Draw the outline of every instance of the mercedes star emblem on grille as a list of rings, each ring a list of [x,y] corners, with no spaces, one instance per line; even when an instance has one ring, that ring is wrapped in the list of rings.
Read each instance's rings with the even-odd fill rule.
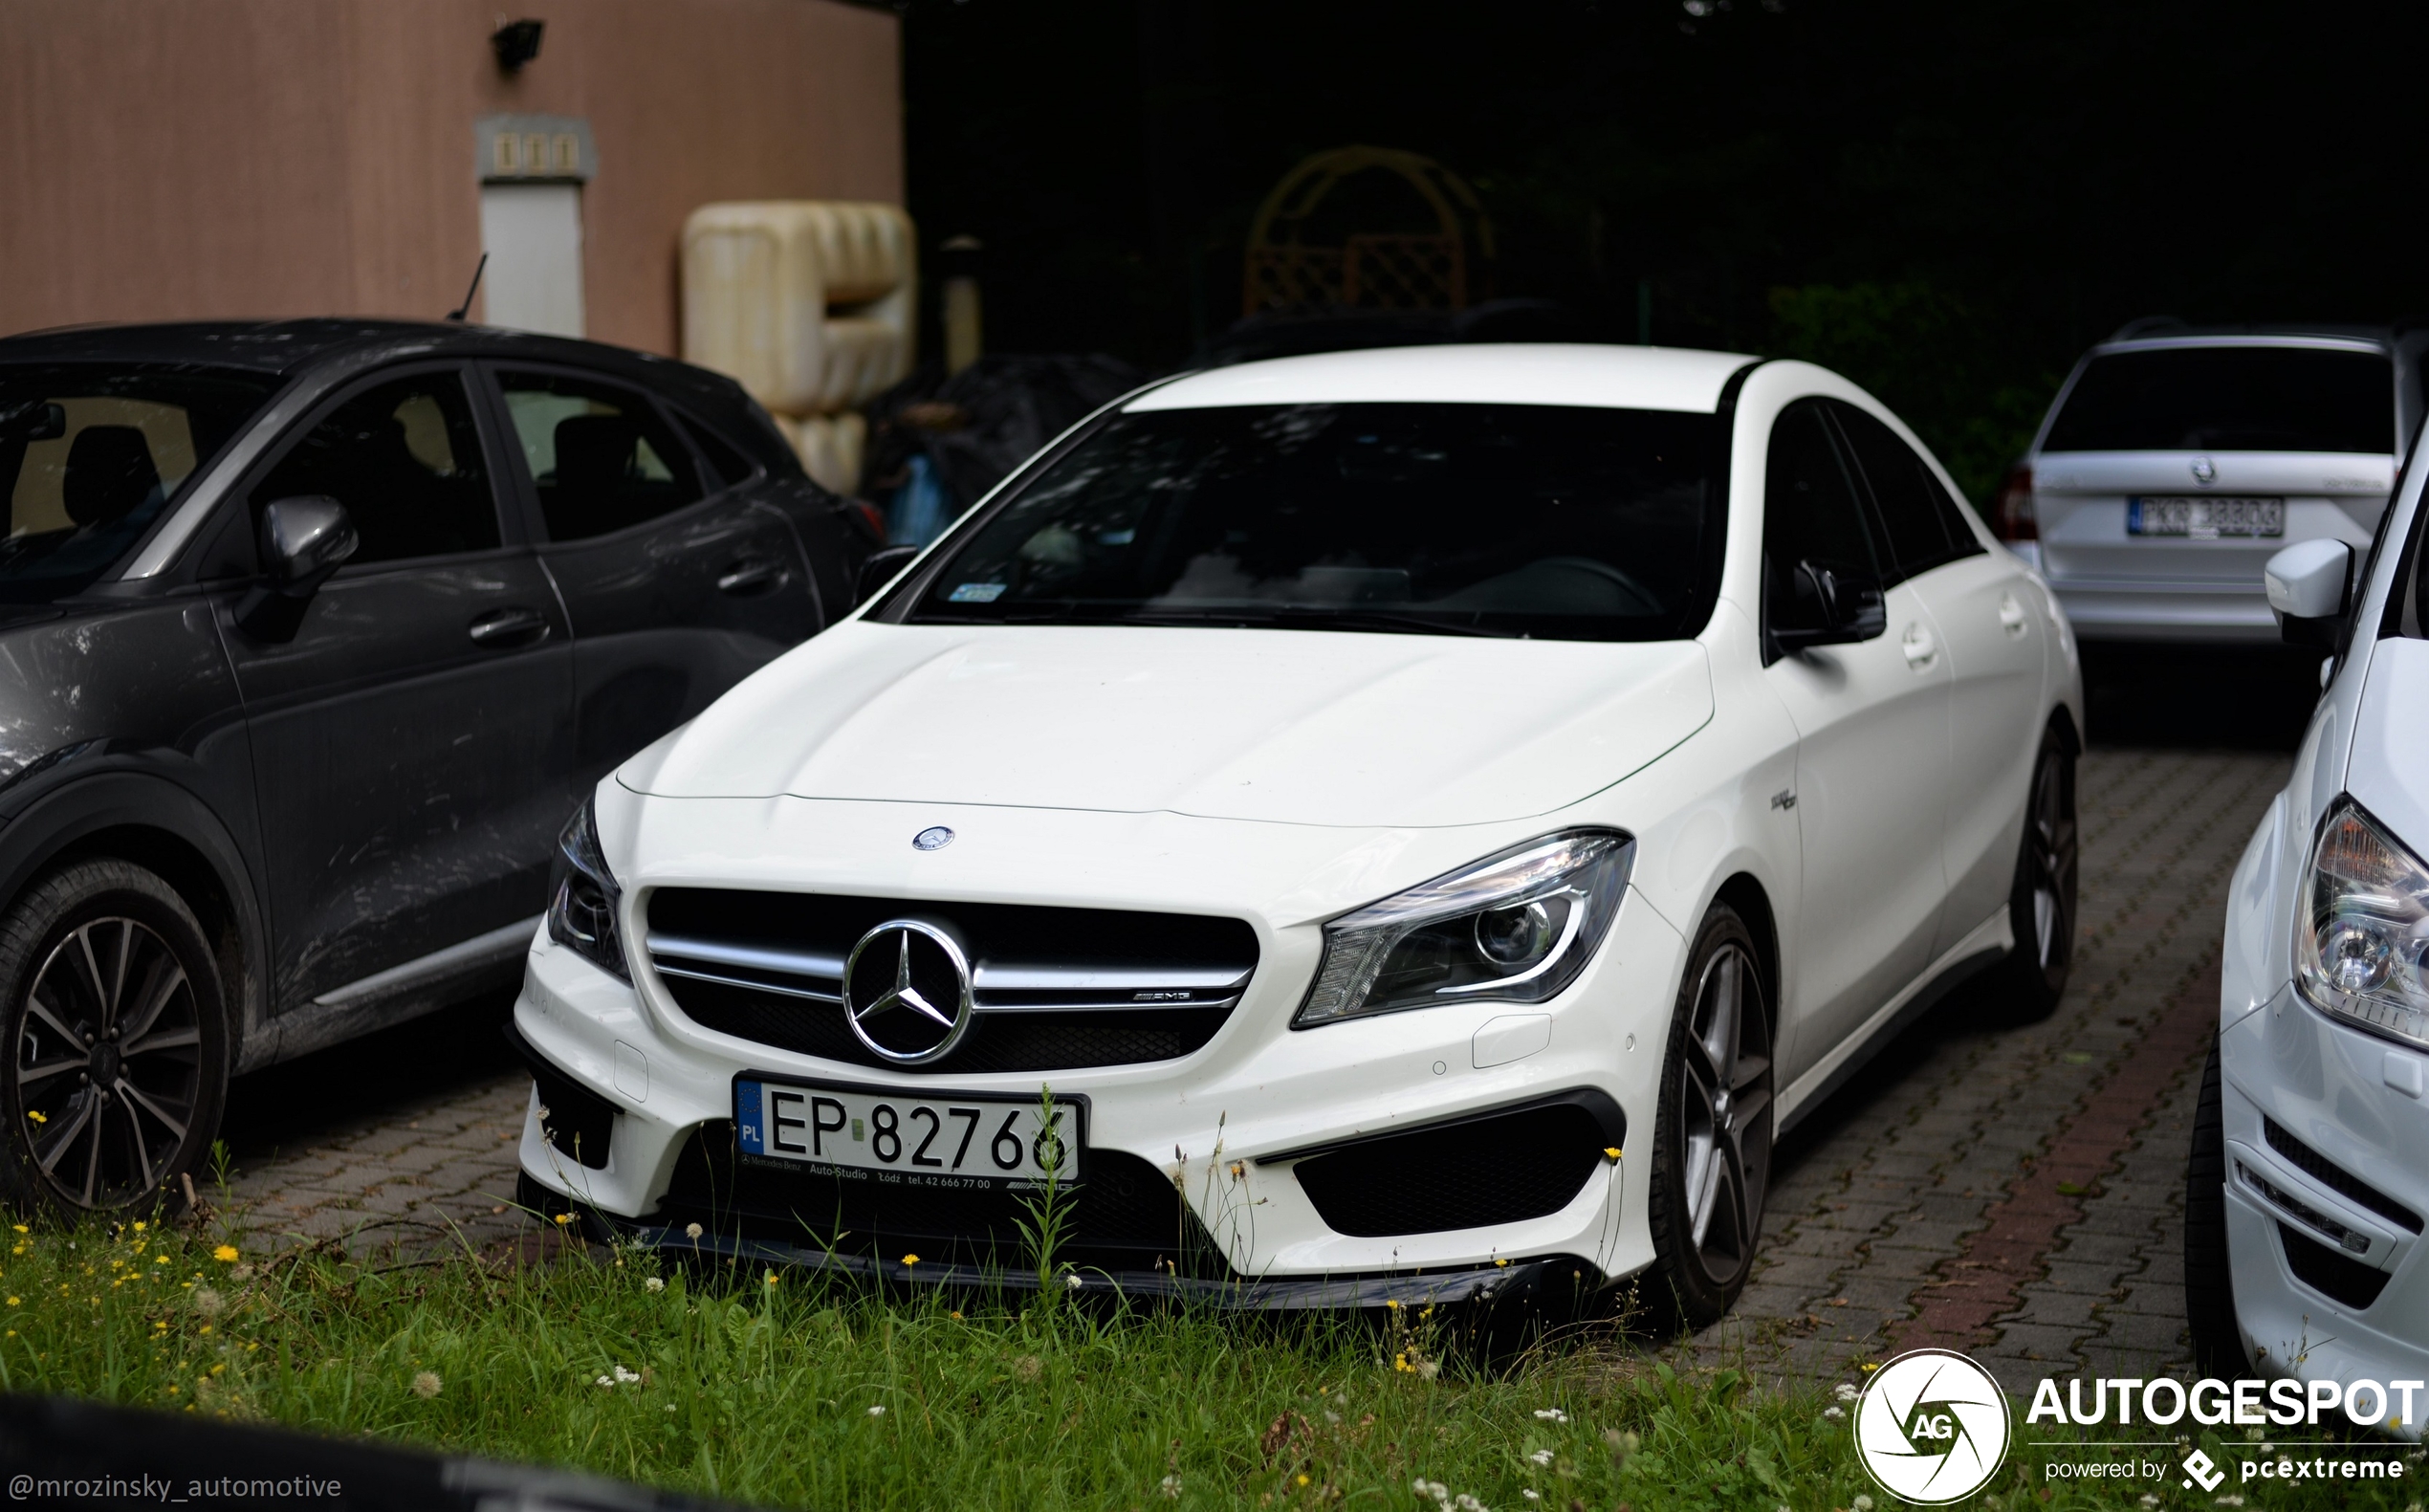
[[[917,833],[912,842],[915,849],[922,851],[931,851],[939,849],[950,844],[956,836],[952,829],[943,826],[933,826]]]
[[[917,1064],[935,1061],[950,1053],[968,1031],[974,1010],[971,968],[961,945],[942,927],[916,919],[897,919],[871,928],[855,945],[844,966],[842,993],[849,1026],[858,1039],[878,1056],[900,1064]]]

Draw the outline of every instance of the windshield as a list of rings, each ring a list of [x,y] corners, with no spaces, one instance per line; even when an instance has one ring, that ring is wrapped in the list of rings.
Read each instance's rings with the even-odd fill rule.
[[[273,378],[236,372],[118,364],[0,364],[0,493],[9,503],[8,536],[0,544],[0,603],[44,603],[78,592],[101,576],[137,541],[178,491],[267,401],[278,386]]]
[[[1675,640],[1698,633],[1716,594],[1722,526],[1722,423],[1714,415],[1600,408],[1455,404],[1337,404],[1183,409],[1119,414],[1054,463],[930,572],[908,618],[916,622],[1222,625],[1599,640]]]
[[[2088,363],[2051,426],[2043,452],[2107,450],[2257,450],[2393,454],[2395,449],[2395,400],[2392,361],[2379,354],[2317,348],[2206,346],[2114,352],[2095,357]]]

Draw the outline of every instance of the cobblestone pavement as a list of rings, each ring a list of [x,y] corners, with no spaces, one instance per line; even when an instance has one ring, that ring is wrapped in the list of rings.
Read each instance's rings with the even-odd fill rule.
[[[2073,980],[2058,1010],[2043,1024],[1989,1028],[1980,996],[1960,993],[1904,1036],[1782,1145],[1758,1271],[1732,1317],[1672,1351],[1681,1362],[1749,1369],[1763,1377],[1843,1378],[1853,1363],[1930,1341],[1971,1349],[2013,1388],[2044,1373],[2095,1366],[2143,1377],[2186,1365],[2180,1267],[2181,1172],[2215,987],[2224,888],[2245,840],[2289,768],[2283,756],[2095,750],[2080,764],[2081,909]],[[351,1236],[357,1246],[464,1240],[486,1249],[526,1231],[510,1203],[526,1078],[494,1063],[415,1095],[239,1145],[231,1205],[256,1247]],[[495,1043],[489,1023],[445,1031]]]
[[[1927,1343],[1967,1349],[2016,1391],[2041,1376],[2087,1369],[2145,1377],[2189,1369],[2181,1278],[2182,1178],[2199,1075],[2214,1019],[2225,888],[2245,842],[2291,766],[2281,755],[2092,751],[2079,765],[2080,914],[2072,980],[2058,1009],[2039,1025],[1996,1027],[1981,993],[1958,993],[1782,1143],[1757,1270],[1733,1315],[1671,1351],[1680,1363],[1745,1369],[1763,1378],[1847,1379],[1857,1364]]]

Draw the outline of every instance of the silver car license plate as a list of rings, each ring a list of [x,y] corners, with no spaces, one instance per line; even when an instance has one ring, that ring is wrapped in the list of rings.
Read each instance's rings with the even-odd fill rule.
[[[798,1164],[819,1174],[950,1190],[973,1190],[1038,1183],[1055,1170],[1056,1156],[1037,1097],[878,1090],[822,1084],[800,1084],[745,1076],[733,1084],[736,1135],[741,1153],[760,1161]],[[1083,1100],[1056,1097],[1052,1118],[1060,1138],[1060,1179],[1076,1185],[1081,1179],[1085,1107]]]
[[[2284,534],[2285,505],[2283,497],[2188,496],[2140,496],[2128,499],[2127,534],[2137,537],[2174,537],[2199,539],[2276,537]]]

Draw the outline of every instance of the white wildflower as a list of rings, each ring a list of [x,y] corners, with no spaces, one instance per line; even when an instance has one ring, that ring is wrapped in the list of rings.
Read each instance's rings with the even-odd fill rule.
[[[2146,1493],[2140,1497],[2139,1501],[2143,1507],[2156,1507],[2161,1503],[2156,1496]]]
[[[208,1319],[217,1318],[223,1310],[224,1301],[220,1293],[211,1287],[200,1287],[193,1293],[191,1304],[196,1311]]]
[[[411,1379],[410,1388],[413,1394],[424,1399],[435,1398],[442,1391],[442,1379],[436,1372],[425,1370],[418,1373]]]
[[[1834,1393],[1840,1402],[1854,1401],[1861,1393],[1860,1389],[1853,1384],[1842,1382],[1834,1386]]]
[[[1530,1453],[1527,1457],[1528,1460],[1538,1466],[1545,1466],[1550,1464],[1554,1457],[1555,1453],[1552,1449],[1546,1448]]]
[[[2274,1453],[2276,1446],[2271,1442],[2264,1441],[2259,1444],[2259,1452],[2265,1456]]]
[[[1067,1274],[1064,1279],[1068,1289],[1077,1290],[1082,1288],[1083,1284],[1082,1277],[1075,1273]]]
[[[665,1282],[663,1279],[654,1276],[646,1279],[644,1282],[645,1290],[651,1293],[663,1292],[665,1288]]]
[[[703,1237],[704,1231],[701,1224],[695,1221],[687,1224],[685,1231],[688,1238],[693,1240],[697,1240]]]
[[[1475,1498],[1462,1492],[1454,1499],[1454,1505],[1460,1512],[1488,1512],[1487,1508]]]
[[[594,1385],[604,1388],[612,1388],[617,1386],[641,1383],[644,1378],[640,1373],[628,1370],[621,1365],[614,1365],[612,1369],[612,1374],[605,1374],[596,1377]]]
[[[1542,1409],[1535,1411],[1533,1414],[1537,1419],[1548,1421],[1558,1424],[1566,1424],[1569,1420],[1567,1414],[1560,1409]]]
[[[1867,1494],[1859,1494],[1850,1501],[1851,1512],[1872,1512],[1873,1502],[1871,1498]]]
[[[1167,1499],[1178,1499],[1182,1488],[1179,1477],[1175,1474],[1168,1474],[1159,1484],[1159,1493]]]
[[[1836,1405],[1831,1405],[1824,1410],[1822,1416],[1827,1419],[1835,1420],[1843,1419],[1846,1415],[1844,1409]]]
[[[880,1417],[886,1413],[886,1408],[880,1403],[869,1407],[866,1411],[866,1414],[871,1417]]]

